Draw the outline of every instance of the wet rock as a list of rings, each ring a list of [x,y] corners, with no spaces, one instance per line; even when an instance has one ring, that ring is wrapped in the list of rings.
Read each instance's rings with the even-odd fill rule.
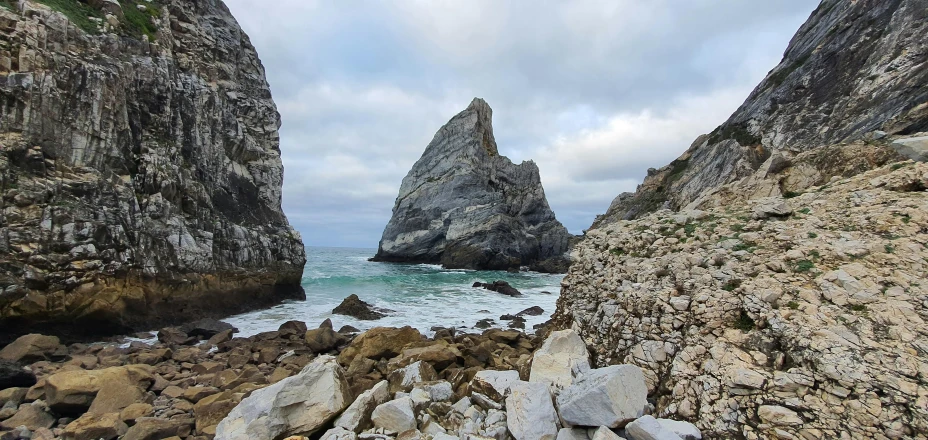
[[[517,316],[538,316],[544,314],[544,309],[538,306],[532,306],[532,307],[525,309],[520,312],[515,315]]]
[[[44,360],[61,360],[68,354],[67,348],[62,345],[57,337],[38,334],[28,334],[18,338],[1,349],[0,350],[0,359],[21,364],[27,364]]]
[[[220,422],[216,430],[216,440],[241,440],[257,438],[275,438],[298,433],[312,433],[333,419],[351,403],[349,387],[341,368],[332,356],[320,356],[307,365],[300,373],[262,389],[255,391],[232,410],[228,416]]]
[[[648,407],[647,396],[648,391],[643,372],[635,365],[618,365],[587,371],[557,396],[557,402],[561,418],[570,425],[585,426],[605,426],[611,428],[619,428],[643,415]]]
[[[370,427],[371,421],[371,416],[375,408],[386,402],[390,399],[389,386],[387,381],[381,381],[368,390],[361,393],[349,407],[335,420],[334,425],[355,433],[359,433],[364,430]]]
[[[204,339],[208,339],[217,334],[226,331],[231,330],[233,333],[239,331],[229,323],[207,318],[194,321],[183,325],[178,329],[189,336],[203,340]]]
[[[374,426],[378,428],[382,428],[394,432],[402,432],[416,428],[416,420],[413,405],[413,401],[408,397],[403,397],[398,399],[386,402],[376,407],[371,416],[371,420]]]
[[[513,437],[517,440],[555,440],[558,434],[559,422],[552,400],[551,392],[546,384],[517,381],[510,386],[511,391],[505,402],[508,427]]]
[[[368,303],[363,301],[356,295],[353,294],[344,299],[342,303],[333,310],[331,313],[349,316],[362,320],[376,320],[386,316]]]
[[[474,283],[473,287],[481,287],[487,290],[494,291],[505,295],[514,297],[518,297],[522,296],[521,292],[511,286],[507,281],[498,280],[491,283]]]
[[[31,371],[21,367],[18,363],[7,360],[0,360],[0,390],[17,387],[22,388],[27,388],[36,384],[37,380],[35,376]]]

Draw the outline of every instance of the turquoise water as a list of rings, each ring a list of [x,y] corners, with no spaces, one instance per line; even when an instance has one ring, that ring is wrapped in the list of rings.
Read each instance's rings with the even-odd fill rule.
[[[546,321],[554,311],[562,276],[529,272],[513,273],[494,271],[446,270],[437,265],[380,263],[367,261],[377,249],[307,247],[307,262],[302,282],[307,297],[305,301],[291,301],[269,309],[242,314],[224,320],[239,328],[242,336],[277,329],[281,323],[290,320],[301,320],[314,327],[326,319],[332,319],[336,329],[343,325],[351,325],[363,330],[376,326],[413,326],[426,333],[434,326],[472,328],[479,319],[489,318],[496,320],[499,327],[507,325],[498,319],[502,314],[514,314],[531,306],[540,306],[546,312],[540,316],[526,317],[526,330],[530,331],[533,325]],[[374,321],[360,321],[350,317],[330,314],[333,309],[350,294],[357,294],[361,299],[378,307],[392,310],[387,317]],[[525,295],[515,298],[472,286],[474,282],[491,282],[497,280],[506,280]]]

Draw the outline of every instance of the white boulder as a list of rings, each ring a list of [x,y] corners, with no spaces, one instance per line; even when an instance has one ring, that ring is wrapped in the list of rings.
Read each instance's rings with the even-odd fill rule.
[[[671,430],[667,429],[652,416],[648,415],[640,418],[628,424],[625,428],[626,434],[630,440],[681,440],[680,436]]]
[[[550,389],[546,383],[517,381],[511,385],[509,395],[506,399],[506,412],[509,431],[516,440],[555,440],[558,434],[559,426],[558,416],[553,404]]]
[[[574,378],[586,371],[590,368],[588,351],[584,342],[576,332],[570,329],[552,332],[542,345],[534,354],[530,374],[529,382],[539,382],[549,384],[555,391],[566,387],[573,383]]]
[[[368,428],[371,422],[371,415],[376,407],[390,399],[389,386],[387,381],[381,381],[372,388],[361,393],[355,400],[334,422],[334,426],[344,428],[355,433],[359,433]]]
[[[413,400],[409,397],[403,397],[381,404],[374,409],[371,419],[375,427],[399,433],[416,428],[416,420],[414,410]]]
[[[253,392],[249,397],[241,401],[216,428],[215,440],[243,440],[259,438],[277,438],[299,433],[305,434],[314,432],[335,418],[350,402],[351,394],[342,369],[333,356],[320,356],[307,365],[300,373],[270,386]]]
[[[673,432],[684,440],[701,440],[702,436],[700,431],[697,427],[690,423],[686,422],[667,419],[657,419],[658,423],[664,428]]]
[[[556,440],[591,440],[587,432],[587,429],[579,428],[562,428],[558,433]]]
[[[622,438],[604,425],[594,430],[591,430],[591,434],[590,436],[591,440],[621,440]]]
[[[648,405],[647,398],[647,387],[643,373],[639,367],[632,365],[617,365],[589,371],[578,379],[575,383],[561,392],[557,398],[557,402],[561,418],[570,425],[583,426],[605,426],[611,428],[618,428],[643,415]]]

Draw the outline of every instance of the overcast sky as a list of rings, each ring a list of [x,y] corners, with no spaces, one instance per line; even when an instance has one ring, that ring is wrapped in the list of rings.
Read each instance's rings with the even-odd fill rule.
[[[437,130],[475,97],[483,97],[494,110],[494,130],[500,153],[517,162],[532,159],[538,164],[548,200],[559,220],[573,233],[581,233],[622,191],[633,191],[650,167],[661,167],[681,154],[698,135],[709,132],[726,119],[781,57],[791,37],[819,2],[814,0],[655,0],[565,1],[431,0],[405,1],[225,0],[259,52],[282,118],[281,145],[285,167],[284,210],[307,245],[376,247],[397,195],[401,181]]]

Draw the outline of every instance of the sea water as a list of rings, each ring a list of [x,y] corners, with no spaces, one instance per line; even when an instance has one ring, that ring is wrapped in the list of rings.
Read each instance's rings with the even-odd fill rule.
[[[347,324],[363,330],[378,326],[400,327],[412,326],[429,335],[433,326],[460,328],[464,331],[481,331],[473,327],[478,321],[487,318],[495,320],[495,327],[507,328],[508,322],[498,319],[505,314],[515,314],[529,307],[538,306],[545,310],[540,316],[526,316],[526,331],[531,332],[532,326],[546,321],[554,311],[563,275],[529,272],[511,273],[500,271],[448,270],[438,265],[371,262],[367,260],[376,253],[376,249],[307,247],[307,261],[302,281],[306,296],[306,301],[288,301],[272,308],[242,314],[223,319],[241,330],[236,336],[248,336],[262,332],[276,330],[283,323],[290,320],[304,321],[312,329],[326,319],[331,319],[336,330]],[[372,321],[363,321],[347,316],[332,314],[332,310],[351,294],[356,294],[363,300],[379,308],[391,310],[386,317]],[[476,282],[492,282],[497,280],[507,281],[522,293],[523,297],[513,297],[471,286]]]

